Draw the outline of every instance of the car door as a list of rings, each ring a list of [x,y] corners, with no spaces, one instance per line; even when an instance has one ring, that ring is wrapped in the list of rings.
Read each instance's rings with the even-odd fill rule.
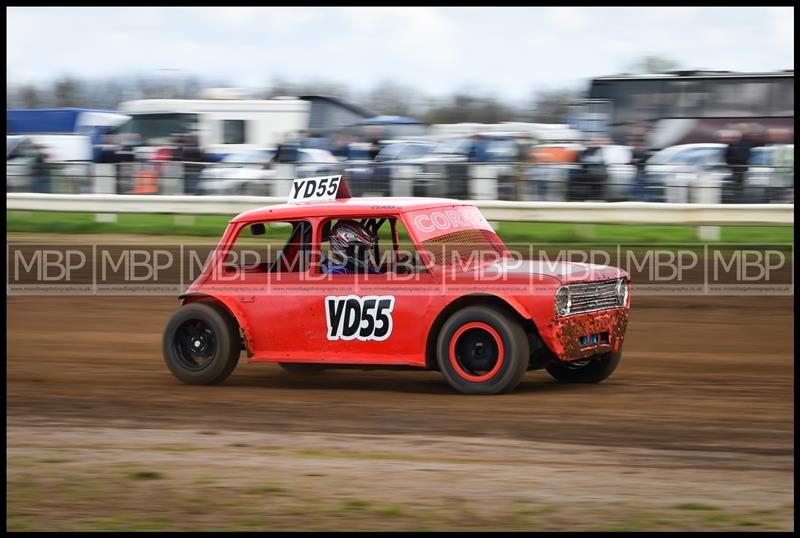
[[[302,355],[306,348],[303,336],[307,326],[306,315],[313,298],[308,292],[307,272],[312,233],[312,225],[309,220],[299,219],[286,221],[269,221],[249,224],[239,232],[221,273],[212,284],[222,287],[241,315],[245,332],[248,337],[248,346],[253,353],[252,360],[278,360]]]
[[[314,290],[303,302],[303,344],[315,358],[329,362],[386,365],[424,365],[425,357],[426,327],[419,320],[431,306],[431,294],[425,291],[434,283],[432,277],[421,263],[411,243],[398,218],[395,222],[399,230],[396,244],[386,232],[379,242],[386,242],[388,248],[381,249],[378,258],[382,270],[381,274],[322,274],[319,264],[312,264],[308,290]],[[320,256],[328,256],[326,234],[335,219],[324,219],[319,224],[319,243],[323,246]],[[393,214],[374,218],[376,223],[385,217],[386,231],[390,230]],[[412,263],[396,263],[399,256],[411,256]]]

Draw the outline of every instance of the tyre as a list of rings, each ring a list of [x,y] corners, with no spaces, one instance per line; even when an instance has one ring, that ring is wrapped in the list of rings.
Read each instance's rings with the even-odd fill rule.
[[[233,371],[238,361],[241,349],[241,339],[237,324],[230,314],[217,305],[197,302],[186,305],[175,312],[166,327],[163,338],[163,353],[166,364],[175,377],[187,384],[215,384],[224,381]]]
[[[325,365],[319,364],[295,363],[278,363],[279,366],[288,373],[297,374],[308,374],[319,373],[325,370]]]
[[[566,362],[554,362],[546,366],[546,369],[551,376],[560,382],[565,383],[600,383],[611,375],[617,367],[621,359],[622,353],[621,348],[619,351],[606,353],[589,359],[580,361]]]
[[[517,321],[500,309],[489,306],[470,306],[457,311],[442,326],[437,339],[437,359],[440,370],[446,381],[456,390],[465,394],[497,394],[513,390],[523,378],[529,363],[529,345],[525,331]]]

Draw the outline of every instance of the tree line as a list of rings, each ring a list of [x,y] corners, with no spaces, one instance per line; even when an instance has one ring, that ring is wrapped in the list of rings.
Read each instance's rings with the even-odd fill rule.
[[[470,122],[479,123],[496,123],[504,121],[547,123],[563,123],[567,114],[569,104],[584,94],[586,88],[580,86],[555,88],[533,92],[529,99],[522,102],[511,102],[488,93],[470,89],[461,89],[442,97],[429,96],[409,85],[390,80],[380,81],[367,91],[357,91],[343,84],[324,80],[293,82],[274,77],[266,87],[251,92],[251,98],[264,99],[279,96],[322,95],[336,97],[359,106],[372,113],[415,117],[429,124]],[[111,78],[83,78],[75,76],[62,76],[45,83],[7,84],[7,108],[60,108],[64,107],[93,108],[115,110],[121,102],[134,99],[163,98],[191,99],[198,98],[204,89],[232,86],[227,80],[204,78],[192,75],[165,74],[156,76],[134,76]],[[629,63],[626,69],[631,73],[656,73],[679,69],[681,65],[669,58],[652,54],[643,56]]]
[[[462,89],[440,97],[429,96],[408,85],[388,80],[381,81],[368,90],[359,92],[340,83],[318,80],[303,82],[292,82],[274,78],[265,88],[250,92],[250,98],[263,99],[280,96],[323,95],[339,98],[359,106],[372,113],[415,117],[429,124],[466,122],[489,123],[508,121],[559,123],[564,121],[569,103],[582,93],[574,87],[535,92],[527,102],[517,103],[504,100],[492,94]],[[207,79],[189,75],[178,77],[133,76],[120,78],[84,78],[76,76],[63,76],[45,83],[7,83],[7,108],[87,108],[115,110],[121,102],[136,99],[158,98],[167,99],[186,99],[199,98],[203,90],[210,88],[230,87],[226,80]]]

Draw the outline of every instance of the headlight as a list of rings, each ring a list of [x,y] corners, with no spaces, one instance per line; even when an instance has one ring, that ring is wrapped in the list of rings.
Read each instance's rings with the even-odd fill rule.
[[[560,316],[564,316],[569,314],[571,306],[570,292],[568,287],[562,287],[557,290],[555,297],[556,309],[556,313]]]
[[[616,286],[616,293],[618,304],[621,306],[625,306],[627,300],[628,288],[627,284],[625,279],[618,279]]]

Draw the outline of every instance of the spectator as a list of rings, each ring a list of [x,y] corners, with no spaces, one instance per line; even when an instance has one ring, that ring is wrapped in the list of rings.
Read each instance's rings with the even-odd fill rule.
[[[722,143],[727,144],[724,155],[724,160],[730,171],[730,179],[725,193],[723,196],[723,203],[744,203],[744,184],[752,149],[756,144],[750,137],[751,130],[744,124],[742,132],[734,130],[724,132],[722,135]]]
[[[349,145],[349,141],[347,136],[340,133],[335,135],[333,141],[332,146],[331,153],[338,158],[345,160],[348,155]]]
[[[190,134],[184,134],[180,139],[179,143],[173,156],[173,160],[183,162],[184,188],[185,194],[198,194],[198,188],[199,178],[207,160],[205,153],[201,149],[196,135]]]
[[[790,129],[782,128],[780,129],[771,129],[768,131],[769,145],[775,147],[772,165],[774,166],[773,174],[774,178],[774,192],[770,199],[778,202],[793,203],[794,165],[793,147],[789,145],[792,139],[792,132]]]
[[[116,190],[117,194],[122,194],[130,192],[134,188],[135,168],[134,163],[136,159],[135,149],[140,143],[140,138],[138,134],[132,133],[118,135],[118,148],[114,158],[116,165],[116,171],[117,179]]]
[[[638,125],[631,129],[629,140],[629,144],[632,148],[631,163],[635,168],[635,178],[634,183],[633,196],[636,200],[643,201],[655,201],[655,197],[652,191],[653,186],[649,185],[645,170],[646,163],[654,153],[647,142],[647,127],[643,125]]]
[[[599,137],[590,141],[586,148],[582,151],[578,159],[580,166],[570,183],[568,197],[570,201],[604,200],[608,174],[603,148],[607,143],[607,139]]]
[[[488,145],[488,141],[486,137],[481,134],[475,134],[471,136],[471,144],[470,144],[467,156],[467,161],[471,163],[477,163],[486,162],[487,160],[486,150]]]
[[[30,154],[33,160],[31,173],[32,175],[32,191],[38,193],[51,193],[52,189],[49,162],[44,147],[35,143],[31,143],[30,150]]]

